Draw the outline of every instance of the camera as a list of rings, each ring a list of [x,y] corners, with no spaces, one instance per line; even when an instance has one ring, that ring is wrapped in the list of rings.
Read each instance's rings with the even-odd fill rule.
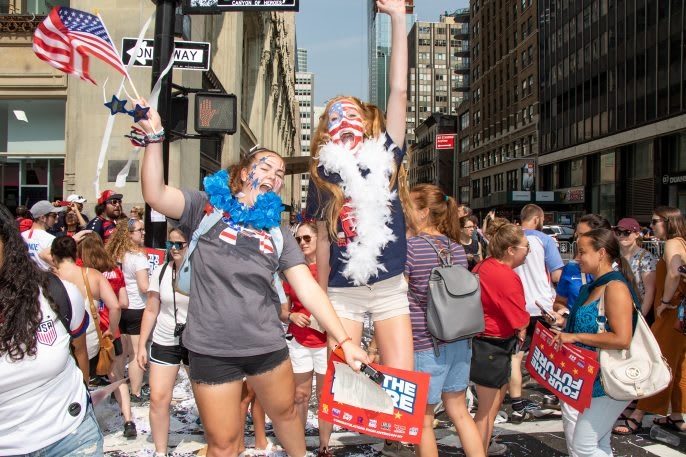
[[[186,325],[184,322],[183,324],[177,323],[175,326],[174,333],[174,337],[181,337]]]
[[[678,267],[678,271],[681,273],[686,274],[686,265],[681,265]]]

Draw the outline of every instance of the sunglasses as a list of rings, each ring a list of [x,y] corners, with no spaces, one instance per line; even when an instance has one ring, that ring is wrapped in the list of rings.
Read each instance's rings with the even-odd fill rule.
[[[108,204],[114,205],[113,206],[117,205],[121,205],[122,201],[121,199],[111,199],[106,202]]]
[[[465,226],[462,228],[467,229],[473,229],[476,227],[473,225],[467,225],[469,226]]]
[[[305,241],[306,243],[310,243],[312,239],[312,236],[308,235],[303,235],[305,236],[296,236],[295,239],[298,244],[300,244],[301,241]]]
[[[165,243],[167,251],[168,250],[172,250],[170,249],[179,250],[185,248],[188,243],[189,242],[178,241],[174,242],[170,241],[166,241]]]
[[[656,219],[651,219],[651,225],[655,225],[661,222],[663,222],[663,219],[658,218]]]
[[[633,233],[633,231],[629,230],[613,229],[615,230],[613,230],[616,236],[621,237],[627,237]]]

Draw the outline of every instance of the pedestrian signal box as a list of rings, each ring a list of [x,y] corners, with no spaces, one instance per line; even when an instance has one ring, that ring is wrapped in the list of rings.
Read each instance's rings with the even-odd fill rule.
[[[200,134],[225,134],[230,135],[236,133],[237,129],[237,98],[235,95],[216,92],[197,92],[195,99],[195,119],[194,126],[196,131]]]

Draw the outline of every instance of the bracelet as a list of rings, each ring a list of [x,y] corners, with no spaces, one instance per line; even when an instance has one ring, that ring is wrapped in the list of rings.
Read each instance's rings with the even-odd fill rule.
[[[160,143],[164,141],[165,139],[165,132],[163,128],[158,132],[148,133],[145,136],[144,140],[143,140],[146,146],[149,144]]]
[[[290,321],[290,319],[292,312],[288,312],[287,319],[287,321]]]
[[[352,341],[352,338],[348,336],[345,338],[335,346],[338,348],[342,347],[343,344],[349,341]]]

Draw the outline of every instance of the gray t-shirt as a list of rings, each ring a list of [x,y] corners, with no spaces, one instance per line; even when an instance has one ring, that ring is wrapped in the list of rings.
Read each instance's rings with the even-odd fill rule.
[[[283,230],[283,250],[279,259],[268,231],[260,231],[231,224],[221,220],[201,237],[192,255],[191,290],[186,328],[183,334],[183,345],[190,350],[200,354],[221,357],[242,357],[259,355],[286,348],[284,333],[278,315],[280,304],[273,282],[273,272],[282,271],[306,262],[302,252],[289,230]],[[185,206],[182,216],[178,221],[170,220],[171,224],[183,231],[188,239],[197,228],[204,215],[208,200],[206,194],[200,191],[184,189]]]

